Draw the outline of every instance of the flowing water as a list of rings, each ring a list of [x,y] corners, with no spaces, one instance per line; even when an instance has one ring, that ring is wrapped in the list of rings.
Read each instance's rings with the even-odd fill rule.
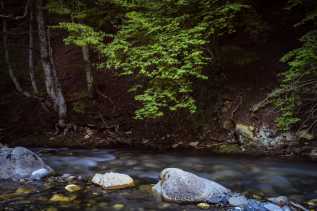
[[[52,150],[33,149],[56,171],[57,175],[69,174],[83,177],[83,180],[71,182],[81,185],[82,190],[75,193],[69,193],[63,188],[69,183],[64,181],[56,182],[49,179],[40,183],[23,184],[23,189],[32,190],[25,194],[14,193],[21,185],[12,182],[0,183],[0,210],[43,210],[48,211],[71,210],[89,211],[108,210],[128,210],[135,211],[162,210],[200,210],[194,205],[180,205],[162,202],[158,201],[151,192],[151,185],[158,181],[160,170],[169,167],[174,167],[189,171],[206,178],[214,180],[236,192],[243,193],[250,197],[263,198],[274,196],[285,195],[294,201],[301,203],[317,198],[317,163],[307,162],[281,161],[257,158],[229,157],[184,153],[157,153],[142,151],[110,150],[82,150],[64,149]],[[90,178],[96,173],[102,173],[111,171],[128,174],[135,179],[137,184],[135,188],[125,190],[107,191],[90,183]],[[71,203],[61,203],[51,202],[50,198],[55,194],[60,194],[72,198]],[[211,210],[223,210],[215,207]]]

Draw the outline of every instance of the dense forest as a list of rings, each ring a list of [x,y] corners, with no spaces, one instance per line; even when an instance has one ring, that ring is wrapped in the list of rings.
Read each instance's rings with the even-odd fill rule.
[[[163,0],[159,1],[139,0],[29,0],[23,1],[1,0],[0,18],[2,31],[0,35],[2,40],[0,63],[1,70],[0,93],[0,141],[6,144],[16,143],[35,146],[134,146],[156,148],[185,148],[208,149],[223,153],[241,153],[254,151],[272,154],[317,156],[315,140],[317,121],[317,85],[316,81],[317,67],[317,2],[313,0],[295,0],[270,2],[262,0],[232,0],[228,1],[208,0]]]
[[[7,211],[199,211],[314,211],[317,207],[317,0],[61,0],[0,0],[0,210]]]

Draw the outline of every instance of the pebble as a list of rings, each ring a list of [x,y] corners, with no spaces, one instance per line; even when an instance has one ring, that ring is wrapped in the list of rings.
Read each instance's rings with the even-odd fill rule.
[[[209,209],[210,207],[211,206],[207,203],[201,203],[197,204],[197,207],[201,209]]]
[[[40,180],[45,177],[49,175],[50,172],[46,169],[44,168],[42,168],[37,170],[33,172],[32,171],[31,178],[33,180]]]
[[[73,184],[70,184],[66,186],[65,189],[69,192],[76,192],[81,190],[81,187],[77,185]]]
[[[189,146],[193,147],[197,147],[199,144],[199,142],[197,141],[195,142],[191,142],[190,141]]]
[[[113,208],[116,210],[120,210],[124,208],[125,207],[124,204],[117,204],[113,205]]]

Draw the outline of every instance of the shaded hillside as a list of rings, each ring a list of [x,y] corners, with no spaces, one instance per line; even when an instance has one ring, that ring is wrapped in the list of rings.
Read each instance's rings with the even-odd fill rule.
[[[278,100],[288,104],[289,96],[282,92],[276,99],[268,97],[283,86],[281,73],[287,72],[290,66],[279,61],[286,53],[301,46],[300,37],[312,28],[313,24],[305,24],[293,27],[305,17],[308,6],[314,4],[308,1],[287,9],[287,0],[274,4],[259,0],[254,2],[247,1],[243,4],[237,1],[217,4],[215,7],[206,2],[179,3],[170,8],[171,3],[161,2],[154,5],[110,2],[106,4],[92,2],[88,3],[84,1],[76,7],[68,2],[43,1],[34,1],[32,7],[27,4],[21,4],[16,1],[3,1],[2,16],[2,49],[0,60],[1,72],[0,137],[2,142],[9,144],[91,147],[133,146],[157,148],[188,148],[205,149],[228,153],[237,153],[257,151],[271,154],[296,155],[308,154],[314,151],[314,119],[309,119],[310,126],[303,126],[303,121],[293,121],[295,117],[304,119],[305,115],[296,111],[303,109],[299,104],[286,111],[273,105]],[[9,61],[17,80],[26,91],[32,93],[31,82],[28,77],[30,63],[29,54],[33,51],[35,78],[41,91],[31,97],[26,97],[16,91],[7,71],[8,67],[6,52],[10,55]],[[61,114],[62,104],[55,98],[61,87],[67,114]],[[53,93],[48,92],[47,82],[50,70],[54,78],[55,70],[57,75],[53,82]],[[93,97],[89,91],[88,73],[93,77]],[[29,6],[29,11],[21,20],[14,17]],[[284,122],[288,130],[277,127],[276,120]],[[303,95],[298,89],[295,95],[300,103]],[[64,136],[73,137],[73,143],[65,142]],[[30,37],[35,38],[34,47],[30,48]],[[88,60],[84,57],[84,46],[88,51]],[[41,22],[42,18],[45,30],[41,33]],[[133,86],[138,92],[129,92]],[[42,36],[47,37],[47,47]],[[195,4],[198,8],[193,8],[190,4]],[[284,118],[288,111],[292,114]],[[35,16],[31,19],[32,10]]]

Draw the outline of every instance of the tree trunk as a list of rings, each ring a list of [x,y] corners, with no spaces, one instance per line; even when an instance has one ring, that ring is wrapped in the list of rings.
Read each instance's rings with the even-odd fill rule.
[[[38,95],[39,93],[35,78],[34,63],[33,50],[34,52],[34,45],[33,28],[34,17],[33,14],[33,9],[34,8],[30,7],[29,14],[29,56],[29,64],[28,62],[29,68],[29,74],[33,91],[35,95]]]
[[[82,47],[82,51],[83,59],[85,64],[84,69],[85,67],[86,79],[87,83],[88,95],[90,98],[93,98],[95,93],[94,86],[94,79],[93,72],[90,59],[89,51],[89,47],[88,46],[84,46]]]
[[[8,69],[9,75],[17,91],[27,97],[31,97],[31,94],[28,92],[23,90],[23,89],[15,75],[13,71],[13,69],[10,60],[8,45],[8,37],[7,22],[5,18],[2,18],[2,23],[3,41],[3,45],[5,61],[6,65]],[[1,1],[0,4],[2,10],[4,10],[4,1]]]
[[[55,110],[58,112],[59,122],[58,120],[58,125],[65,128],[65,121],[67,114],[67,108],[64,96],[62,92],[61,84],[58,79],[55,67],[53,63],[52,64],[53,59],[50,53],[48,37],[45,23],[44,19],[43,4],[43,0],[37,0],[37,20],[38,28],[39,42],[41,58],[41,62],[43,67],[45,78],[45,83],[47,92],[49,96],[52,100],[54,105]]]

